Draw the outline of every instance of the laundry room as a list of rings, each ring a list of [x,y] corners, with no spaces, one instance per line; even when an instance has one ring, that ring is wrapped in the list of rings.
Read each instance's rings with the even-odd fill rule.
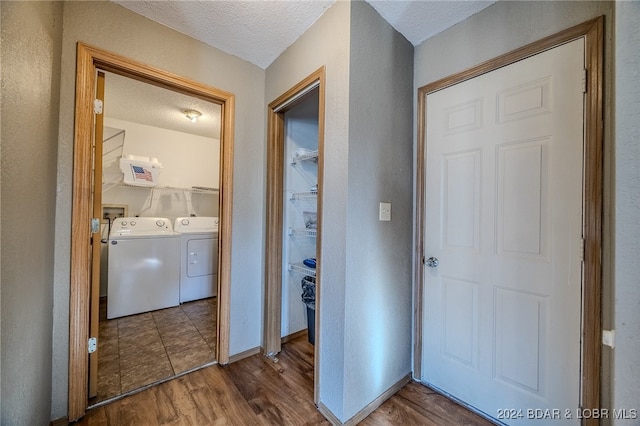
[[[90,362],[90,401],[95,404],[215,362],[220,153],[220,129],[221,107],[216,104],[107,72],[101,72],[98,81],[98,95],[104,85],[104,101],[96,104],[96,139],[102,139],[101,149],[96,147],[97,158],[101,150],[102,183],[94,185],[94,211],[100,211],[100,238],[99,265],[94,262],[93,284],[99,281],[99,297],[92,295],[92,326],[98,329],[98,350]]]

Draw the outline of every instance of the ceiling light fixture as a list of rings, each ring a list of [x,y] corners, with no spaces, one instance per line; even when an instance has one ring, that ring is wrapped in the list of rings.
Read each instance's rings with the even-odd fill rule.
[[[185,116],[191,121],[194,122],[196,122],[198,118],[202,115],[202,113],[196,110],[188,110],[184,111]]]

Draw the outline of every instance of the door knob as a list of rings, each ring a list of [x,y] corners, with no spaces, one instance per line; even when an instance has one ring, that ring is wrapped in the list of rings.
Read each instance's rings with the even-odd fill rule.
[[[435,257],[430,257],[425,262],[428,267],[434,268],[438,266],[439,264],[439,260]]]

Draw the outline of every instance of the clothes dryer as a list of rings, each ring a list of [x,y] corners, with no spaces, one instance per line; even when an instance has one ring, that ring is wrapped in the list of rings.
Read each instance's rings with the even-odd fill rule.
[[[107,317],[110,319],[179,305],[179,291],[180,273],[179,264],[180,242],[179,235],[173,232],[172,225],[168,218],[150,217],[126,217],[115,220],[110,233],[109,242],[108,264]]]
[[[218,245],[218,217],[180,217],[175,220],[174,227],[175,232],[181,235],[180,240],[180,303],[212,297],[217,295]]]

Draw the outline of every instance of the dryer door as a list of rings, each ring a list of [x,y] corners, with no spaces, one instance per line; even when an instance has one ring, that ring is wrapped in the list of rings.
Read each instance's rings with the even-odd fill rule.
[[[186,264],[187,276],[190,278],[216,274],[217,273],[218,253],[218,240],[213,238],[204,238],[200,239],[190,239],[187,243],[187,255]]]

